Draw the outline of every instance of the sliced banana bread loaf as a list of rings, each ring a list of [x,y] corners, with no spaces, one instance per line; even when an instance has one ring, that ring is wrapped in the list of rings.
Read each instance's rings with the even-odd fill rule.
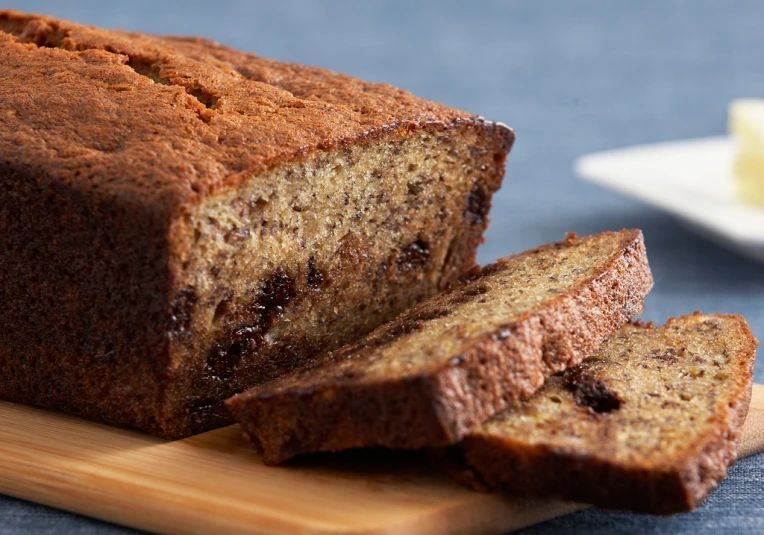
[[[411,309],[358,342],[341,349],[299,371],[233,397],[226,404],[267,463],[276,463],[300,453],[379,445],[401,449],[443,445],[458,441],[469,429],[512,402],[530,396],[549,375],[581,361],[639,310],[652,282],[640,231],[628,230],[580,238],[570,234],[564,242],[549,244],[505,259],[479,270],[457,285]]]
[[[54,408],[175,438],[231,422],[221,400],[291,369],[310,357],[352,341],[453,281],[473,265],[494,191],[499,187],[513,135],[507,127],[413,96],[402,90],[311,67],[272,61],[196,38],[155,36],[98,29],[42,16],[0,10],[0,350],[0,398]]]
[[[663,327],[638,324],[628,325],[610,338],[596,354],[579,365],[551,378],[532,398],[498,414],[468,434],[460,448],[465,470],[461,477],[527,496],[557,498],[594,504],[598,506],[658,514],[670,514],[694,509],[725,476],[728,467],[736,461],[736,443],[749,406],[756,342],[743,317],[731,315],[696,315],[671,320]]]

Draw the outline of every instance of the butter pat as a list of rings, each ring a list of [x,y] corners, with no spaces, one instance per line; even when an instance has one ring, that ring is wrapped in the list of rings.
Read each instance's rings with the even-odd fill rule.
[[[729,106],[729,131],[737,139],[739,148],[734,160],[733,176],[741,199],[748,203],[764,206],[764,100],[735,100]]]

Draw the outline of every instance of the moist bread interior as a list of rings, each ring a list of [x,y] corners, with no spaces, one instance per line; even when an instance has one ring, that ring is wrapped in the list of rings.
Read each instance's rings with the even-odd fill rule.
[[[453,281],[465,267],[464,258],[475,239],[474,232],[485,224],[490,200],[490,186],[479,182],[486,169],[505,157],[480,147],[476,134],[456,139],[451,133],[438,131],[324,152],[304,161],[279,167],[238,187],[208,199],[185,219],[182,261],[184,286],[176,315],[190,318],[179,339],[184,343],[171,364],[191,382],[177,385],[194,393],[188,409],[193,413],[219,409],[220,399],[253,384],[251,376],[264,382],[301,364],[310,357],[352,341]]]

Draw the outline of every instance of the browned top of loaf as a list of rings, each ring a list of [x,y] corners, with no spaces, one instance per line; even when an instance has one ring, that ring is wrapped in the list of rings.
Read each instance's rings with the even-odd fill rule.
[[[102,29],[47,17],[6,10],[0,12],[0,159],[13,169],[61,178],[76,187],[156,199],[168,196],[182,202],[193,201],[213,189],[261,171],[282,160],[317,149],[373,136],[394,129],[404,133],[422,127],[440,128],[486,124],[475,116],[416,97],[388,85],[369,82],[317,68],[273,61],[194,37],[165,37]],[[505,153],[511,141],[511,131],[502,125],[488,124],[504,142]]]

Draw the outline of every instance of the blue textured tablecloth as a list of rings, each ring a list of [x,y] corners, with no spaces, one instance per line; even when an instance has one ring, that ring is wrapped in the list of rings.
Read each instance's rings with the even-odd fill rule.
[[[17,0],[6,2],[10,7],[46,13],[91,24],[160,33],[202,35],[267,57],[316,65],[405,88],[415,93],[514,126],[518,139],[509,162],[505,186],[496,197],[486,243],[480,251],[481,263],[564,235],[567,230],[583,234],[624,227],[643,228],[656,284],[646,303],[644,318],[662,322],[668,316],[700,310],[745,313],[756,335],[764,338],[764,268],[696,237],[662,213],[576,180],[570,171],[573,159],[583,153],[633,144],[721,134],[725,131],[726,105],[733,97],[764,97],[764,2],[755,0],[545,1],[541,2],[419,1],[382,2],[282,0],[265,2],[188,0],[181,2],[134,0],[127,2]],[[597,533],[667,531],[680,533],[715,532],[764,533],[764,455],[740,461],[728,478],[697,512],[666,519],[588,510],[530,528],[527,533]],[[0,535],[23,533],[130,533],[127,529],[0,495]],[[764,383],[764,366],[758,366],[757,379]]]

